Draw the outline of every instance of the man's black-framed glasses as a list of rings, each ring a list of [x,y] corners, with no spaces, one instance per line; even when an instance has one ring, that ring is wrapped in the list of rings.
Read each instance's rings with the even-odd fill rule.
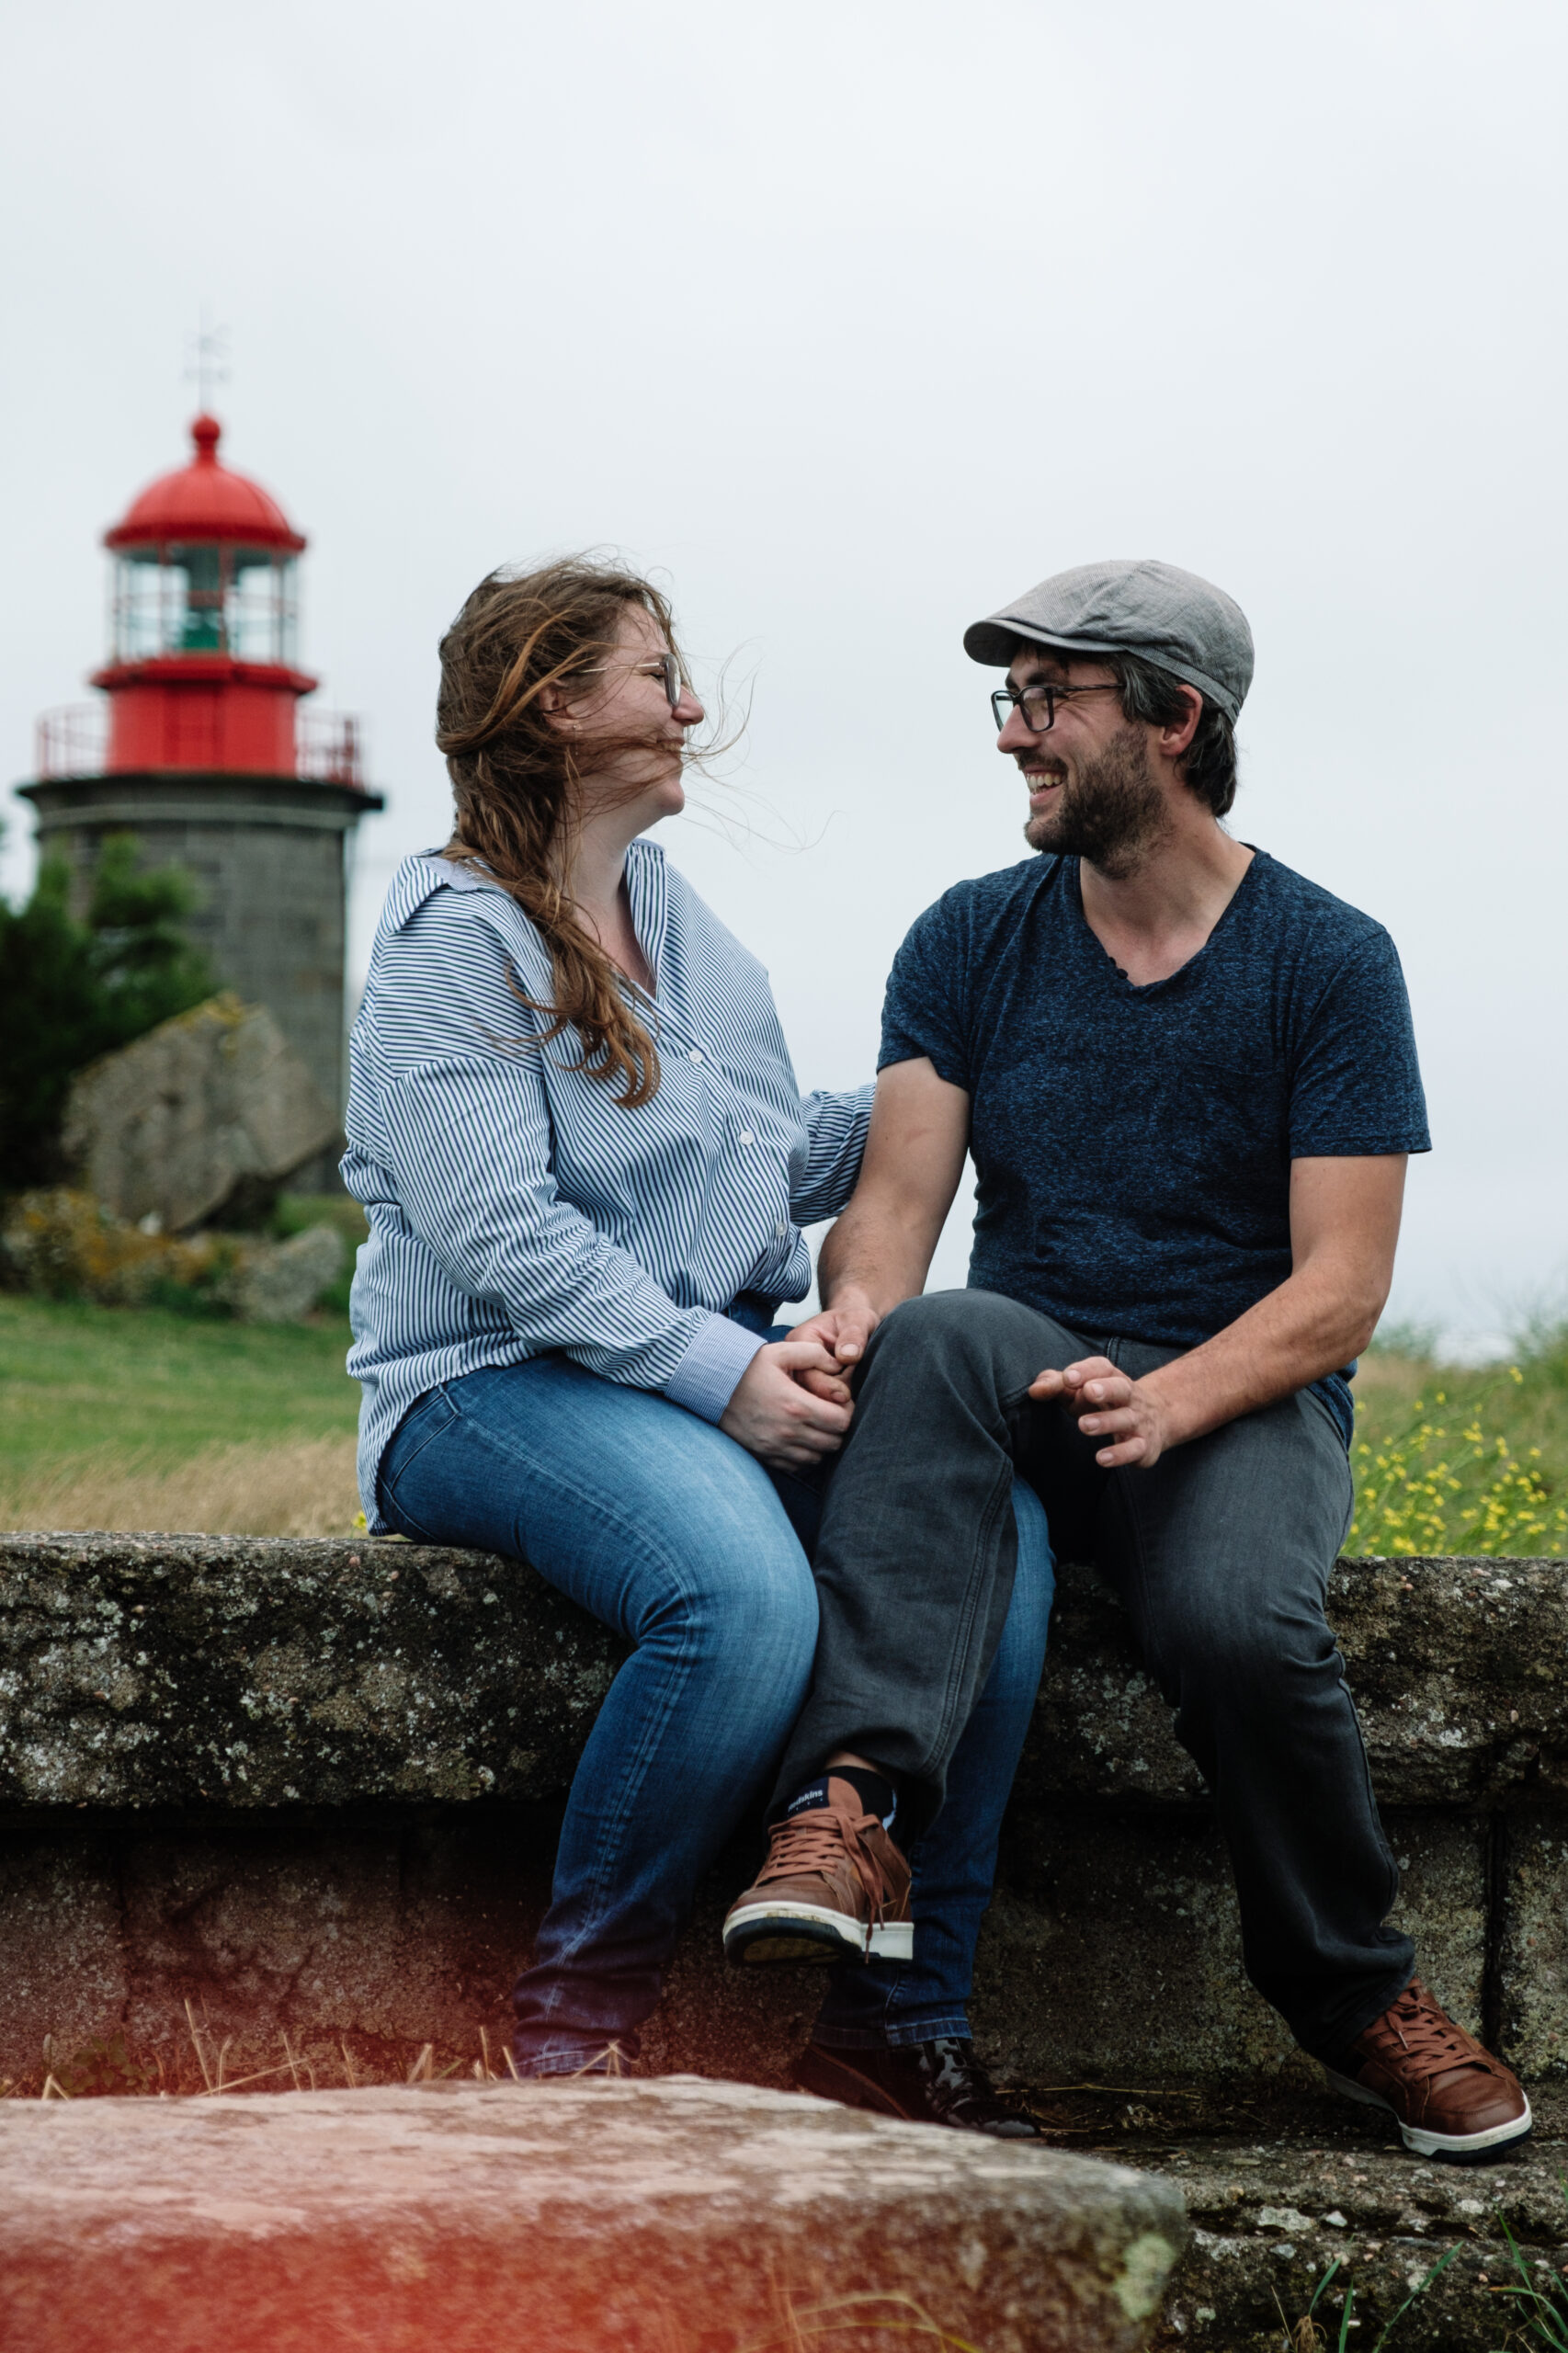
[[[1018,689],[1008,686],[993,691],[990,699],[998,733],[1005,728],[1014,710],[1020,712],[1026,725],[1035,733],[1049,732],[1054,723],[1058,704],[1066,699],[1096,691],[1118,691],[1115,680],[1072,686],[1034,681]]]

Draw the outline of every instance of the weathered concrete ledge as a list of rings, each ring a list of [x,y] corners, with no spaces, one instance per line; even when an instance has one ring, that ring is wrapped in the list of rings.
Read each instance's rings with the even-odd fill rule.
[[[398,1544],[41,1535],[0,1539],[0,2076],[36,2089],[50,2065],[84,2085],[198,2081],[187,2003],[238,2070],[279,2063],[284,2032],[320,2064],[402,2073],[427,2040],[444,2063],[471,2063],[482,2031],[505,2037],[507,1991],[545,1901],[560,1797],[619,1658],[611,1639],[517,1562]],[[1130,1648],[1121,1611],[1088,1572],[1067,1569],[976,1983],[976,2032],[991,2061],[1024,2082],[1304,2087],[1316,2079],[1243,1981],[1229,1870],[1192,1770]],[[1568,1561],[1392,1560],[1339,1564],[1332,1596],[1403,1883],[1399,1910],[1441,1995],[1537,2082],[1568,2073]],[[737,1851],[705,1893],[648,2040],[648,2062],[783,2082],[821,1990],[814,1972],[726,1972],[717,1960],[717,1920],[751,1858]]]
[[[753,2341],[801,2342],[812,2315],[861,2324],[847,2341],[869,2348],[906,2343],[919,2315],[988,2353],[1129,2353],[1142,2345],[1187,2233],[1179,2190],[1121,2165],[869,2118],[813,2099],[680,2077],[660,2082],[391,2089],[205,2100],[0,2104],[0,2336],[12,2353],[118,2353],[128,2344],[182,2353],[717,2353]]]
[[[1184,2194],[1194,2232],[1153,2341],[1165,2353],[1278,2353],[1287,2327],[1300,2324],[1326,2272],[1339,2266],[1314,2314],[1330,2347],[1336,2343],[1347,2289],[1354,2291],[1351,2343],[1372,2347],[1414,2294],[1388,2341],[1393,2353],[1485,2353],[1538,2341],[1525,2330],[1528,2315],[1505,2292],[1510,2288],[1560,2289],[1568,2250],[1568,2212],[1561,2180],[1568,2150],[1558,2141],[1490,2170],[1426,2165],[1353,2144],[1347,2133],[1312,2144],[1299,2134],[1285,2140],[1197,2139],[1171,2147],[1142,2138],[1120,2153],[1157,2170]],[[1457,2251],[1431,2286],[1421,2286],[1449,2250]],[[1505,2230],[1519,2248],[1517,2264]]]
[[[612,1638],[522,1564],[494,1556],[392,1542],[27,1535],[0,1537],[0,1803],[142,1808],[219,1801],[231,1807],[540,1797],[564,1787],[620,1654]],[[1341,1562],[1334,1578],[1331,1612],[1350,1666],[1382,1803],[1459,1810],[1568,1802],[1568,1561],[1389,1560]],[[1131,1654],[1122,1611],[1088,1570],[1063,1567],[1046,1680],[1020,1787],[1032,1798],[1186,1807],[1203,1803],[1196,1770],[1172,1737],[1166,1709]]]

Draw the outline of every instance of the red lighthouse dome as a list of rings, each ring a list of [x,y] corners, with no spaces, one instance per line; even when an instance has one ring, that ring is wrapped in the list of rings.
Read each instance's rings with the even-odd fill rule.
[[[105,544],[112,550],[209,540],[301,552],[308,542],[292,528],[278,505],[260,485],[221,463],[216,454],[222,429],[217,419],[203,414],[190,426],[196,455],[188,464],[156,480],[135,499],[121,522],[105,533]]]
[[[192,425],[193,458],[143,490],[104,540],[116,560],[110,664],[92,679],[111,697],[106,772],[199,769],[211,773],[296,774],[295,706],[318,682],[295,666],[296,562],[306,542],[265,488],[218,460],[221,426],[206,415]]]

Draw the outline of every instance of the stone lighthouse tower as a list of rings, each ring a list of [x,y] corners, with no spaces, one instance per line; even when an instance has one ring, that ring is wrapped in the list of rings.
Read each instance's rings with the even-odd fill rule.
[[[361,780],[358,723],[347,717],[319,718],[302,706],[318,681],[297,665],[297,566],[306,542],[265,489],[219,460],[220,424],[205,414],[193,423],[191,461],[151,484],[104,538],[114,560],[110,660],[91,680],[105,700],[47,714],[39,724],[39,778],[20,789],[37,811],[40,850],[69,860],[82,902],[105,835],[133,833],[151,863],[179,863],[194,875],[201,898],[189,926],[223,982],[246,1000],[267,1004],[331,1105],[346,1097],[345,975],[347,859],[359,818],[385,805]]]

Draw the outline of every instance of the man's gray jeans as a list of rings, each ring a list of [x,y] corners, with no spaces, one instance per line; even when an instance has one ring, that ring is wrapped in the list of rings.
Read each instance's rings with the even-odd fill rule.
[[[1073,1332],[1010,1298],[968,1290],[907,1301],[878,1327],[859,1376],[853,1430],[830,1482],[814,1563],[822,1615],[812,1688],[781,1768],[775,1801],[782,1804],[839,1749],[861,1754],[898,1780],[903,1836],[913,1839],[941,1803],[947,1765],[988,1673],[1010,1597],[1017,1550],[1009,1499],[1015,1467],[1043,1500],[1057,1557],[1093,1558],[1127,1607],[1143,1661],[1176,1713],[1175,1729],[1211,1790],[1235,1875],[1248,1976],[1308,2050],[1331,2058],[1392,2001],[1413,1974],[1410,1939],[1381,1924],[1397,1893],[1397,1874],[1379,1821],[1360,1731],[1325,1612],[1327,1578],[1352,1514],[1352,1484],[1344,1444],[1323,1402],[1303,1391],[1165,1454],[1152,1470],[1102,1471],[1069,1414],[1026,1394],[1039,1370],[1103,1353],[1136,1378],[1180,1352]]]

